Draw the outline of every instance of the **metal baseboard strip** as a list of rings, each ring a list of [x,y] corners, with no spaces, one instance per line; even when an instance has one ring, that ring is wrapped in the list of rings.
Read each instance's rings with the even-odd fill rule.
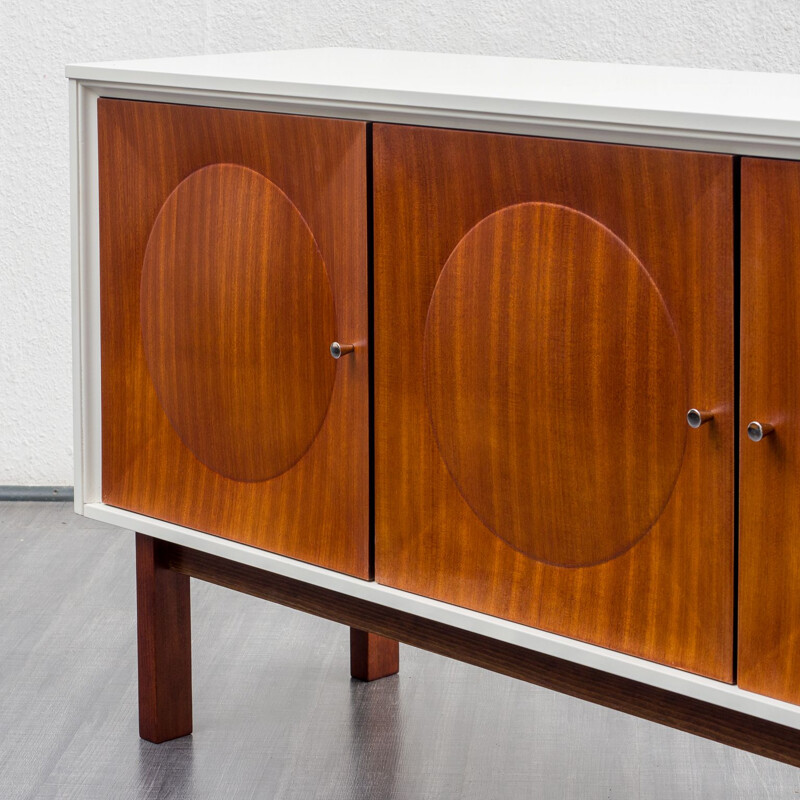
[[[74,498],[74,491],[72,486],[0,486],[0,502],[5,501],[57,501],[72,502]]]

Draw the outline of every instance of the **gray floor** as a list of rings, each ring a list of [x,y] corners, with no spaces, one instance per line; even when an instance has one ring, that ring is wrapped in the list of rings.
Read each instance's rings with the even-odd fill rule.
[[[665,798],[790,798],[800,796],[800,771],[795,769],[410,648],[401,648],[401,675],[366,685],[349,680],[346,628],[212,586],[192,581],[195,731],[191,737],[158,746],[140,741],[137,736],[133,535],[75,516],[65,503],[0,503],[0,798],[70,798],[110,800],[133,798],[308,798],[381,800],[391,798],[527,798]]]

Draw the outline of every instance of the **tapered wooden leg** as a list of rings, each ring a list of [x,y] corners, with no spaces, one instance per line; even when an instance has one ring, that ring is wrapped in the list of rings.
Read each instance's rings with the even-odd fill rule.
[[[351,676],[361,681],[371,681],[395,674],[399,671],[399,644],[396,640],[350,627]]]
[[[139,695],[139,728],[141,738],[157,743],[187,735],[192,731],[190,580],[188,576],[166,569],[159,557],[161,544],[151,537],[136,533],[136,564],[137,586]]]

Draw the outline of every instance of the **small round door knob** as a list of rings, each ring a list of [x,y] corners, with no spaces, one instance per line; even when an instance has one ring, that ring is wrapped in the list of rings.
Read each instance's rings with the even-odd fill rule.
[[[757,421],[751,421],[747,427],[747,434],[750,440],[754,442],[760,442],[764,437],[772,434],[774,430],[773,424],[765,423],[761,423]]]
[[[334,359],[338,359],[342,356],[354,352],[354,344],[341,344],[335,341],[330,346],[330,353]]]
[[[695,408],[691,408],[687,413],[686,417],[688,425],[695,430],[708,422],[712,420],[714,416],[713,412],[699,410]]]

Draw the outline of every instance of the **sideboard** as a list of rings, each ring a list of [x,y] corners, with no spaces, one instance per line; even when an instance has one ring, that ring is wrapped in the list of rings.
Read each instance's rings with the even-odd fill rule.
[[[324,49],[70,65],[76,512],[136,531],[140,733],[158,743],[192,730],[189,577],[200,578],[350,625],[352,677],[368,681],[398,672],[398,640],[791,763],[800,762],[800,350],[800,76],[365,50]]]

